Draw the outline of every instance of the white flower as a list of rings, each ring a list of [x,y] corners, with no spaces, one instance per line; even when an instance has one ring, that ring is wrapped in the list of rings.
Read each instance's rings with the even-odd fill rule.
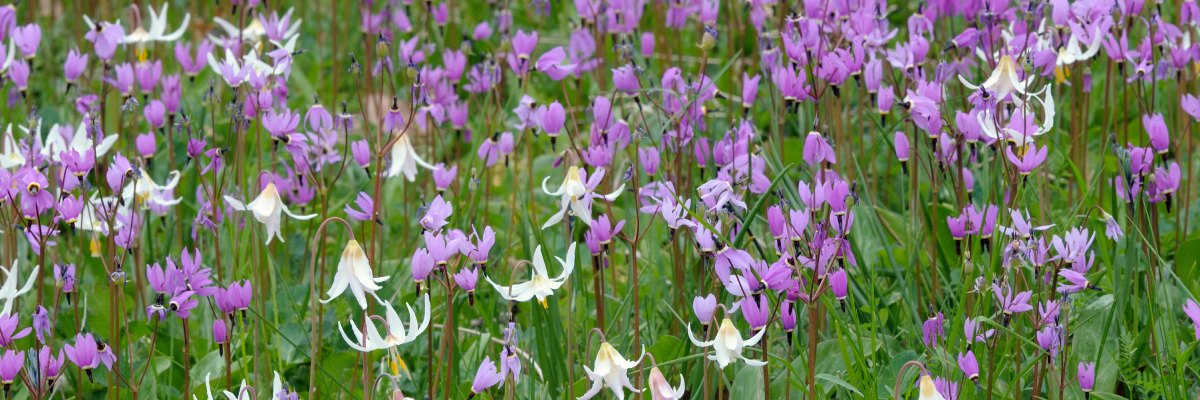
[[[933,380],[929,375],[922,375],[919,382],[920,387],[919,400],[946,400],[937,390]]]
[[[757,367],[765,365],[763,361],[746,358],[741,354],[743,349],[757,344],[766,330],[760,330],[747,340],[743,340],[740,333],[729,318],[724,318],[716,334],[714,340],[705,342],[697,339],[692,332],[689,324],[688,328],[689,338],[698,347],[713,347],[714,354],[707,356],[711,360],[717,361],[718,366],[722,369],[736,359],[742,359],[748,366]]]
[[[1102,40],[1099,27],[1097,27],[1095,34],[1092,35],[1093,42],[1089,45],[1086,51],[1082,50],[1078,36],[1073,33],[1070,36],[1067,44],[1059,49],[1057,55],[1055,72],[1056,82],[1062,83],[1070,75],[1066,67],[1079,61],[1083,61],[1091,58],[1096,54],[1101,46]]]
[[[21,166],[25,164],[26,160],[12,134],[12,125],[9,123],[4,134],[2,145],[0,145],[0,168],[9,169]]]
[[[1014,93],[1022,95],[1027,95],[1027,87],[1032,80],[1032,77],[1024,81],[1019,78],[1016,64],[1010,55],[1004,55],[1000,59],[992,73],[988,79],[980,85],[972,84],[959,74],[958,78],[965,86],[972,90],[984,89],[989,95],[998,100],[1004,98],[1010,94]],[[1015,95],[1011,98],[1019,107],[1022,100]]]
[[[602,388],[606,386],[613,391],[616,398],[620,400],[624,400],[624,389],[628,388],[631,392],[638,393],[642,392],[634,388],[628,377],[628,370],[636,366],[645,354],[643,348],[643,355],[635,361],[627,360],[621,355],[609,343],[603,342],[599,348],[592,369],[583,366],[588,377],[593,383],[589,390],[581,396],[580,400],[589,399],[597,395]]]
[[[682,399],[685,393],[685,381],[681,374],[679,378],[679,385],[673,388],[659,369],[655,366],[651,371],[649,377],[649,389],[651,393],[652,400],[673,400]]]
[[[562,258],[554,257],[563,267],[563,271],[558,277],[554,278],[549,277],[539,244],[535,250],[532,262],[533,270],[533,275],[530,281],[503,287],[494,282],[490,277],[485,275],[485,279],[500,293],[501,297],[509,301],[526,302],[536,297],[543,308],[547,308],[546,297],[553,295],[554,291],[562,286],[573,270],[575,259],[576,243],[572,243],[568,248],[566,262]]]
[[[408,139],[407,134],[401,134],[391,149],[391,157],[390,164],[385,174],[386,177],[392,177],[403,173],[407,181],[414,182],[418,170],[417,165],[433,171],[435,167],[424,160],[420,157]]]
[[[977,121],[981,127],[982,134],[994,140],[1000,140],[1014,143],[1019,146],[1025,146],[1034,142],[1034,138],[1049,132],[1054,127],[1055,111],[1055,104],[1051,90],[1044,88],[1040,93],[1030,94],[1029,98],[1042,105],[1043,113],[1042,123],[1031,132],[1022,132],[1008,127],[998,128],[993,112],[985,109],[977,114]],[[1022,113],[1032,116],[1030,111],[1026,110]],[[1034,128],[1030,126],[1025,129]]]
[[[387,336],[381,336],[374,322],[368,321],[365,331],[360,331],[353,318],[350,323],[355,340],[351,340],[346,334],[344,329],[339,321],[339,330],[345,342],[352,348],[361,352],[367,352],[382,349],[387,349],[394,354],[392,348],[411,342],[427,329],[430,321],[430,302],[428,294],[423,296],[425,306],[423,318],[418,326],[416,314],[411,305],[406,305],[409,315],[408,325],[407,329],[390,302],[381,301],[386,310],[386,322]]]
[[[280,224],[281,214],[286,214],[292,218],[300,220],[306,220],[314,218],[317,214],[301,215],[293,214],[283,202],[274,184],[269,182],[259,196],[250,203],[246,204],[227,195],[223,199],[234,209],[240,211],[250,211],[258,222],[265,224],[267,232],[267,245],[271,242],[273,237],[278,237],[281,242],[285,241],[281,233]]]
[[[239,38],[243,41],[249,43],[257,43],[262,36],[266,34],[265,28],[261,23],[258,18],[251,18],[244,29],[239,30],[237,26],[219,17],[214,17],[214,23],[220,27],[225,33],[225,37],[219,37],[210,33],[207,38],[214,43],[225,43],[231,40],[238,40]],[[296,26],[297,30],[299,26],[297,22]]]
[[[18,291],[17,284],[19,277],[19,266],[18,261],[14,258],[11,268],[5,268],[0,264],[0,268],[6,275],[2,284],[0,284],[0,300],[4,300],[4,304],[0,311],[0,315],[8,315],[12,309],[12,304],[15,299],[31,290],[38,273],[38,267],[36,266],[24,285]]]
[[[277,70],[259,59],[257,50],[251,49],[240,61],[228,47],[225,51],[223,60],[219,62],[211,51],[208,55],[208,63],[213,72],[220,76],[232,87],[237,87],[241,84],[249,79],[249,73],[253,72],[263,75],[277,75],[282,73],[282,70]],[[222,72],[223,67],[226,71]]]
[[[190,14],[185,14],[181,26],[175,31],[169,34],[166,33],[168,20],[167,16],[169,3],[163,3],[161,11],[156,12],[153,7],[147,6],[150,18],[148,31],[143,25],[138,27],[125,36],[123,42],[129,44],[143,44],[157,41],[166,42],[171,42],[179,39],[184,33],[188,27],[190,20]]]
[[[98,143],[94,143],[87,130],[87,122],[81,122],[68,142],[63,131],[67,127],[54,124],[47,135],[47,139],[42,149],[42,154],[46,156],[51,160],[57,162],[61,161],[60,154],[64,151],[73,150],[82,156],[90,150],[95,150],[95,159],[99,160],[114,146],[119,137],[117,133],[109,133]],[[39,120],[32,131],[40,133],[41,121]],[[23,128],[28,134],[31,129]]]
[[[374,277],[368,260],[362,248],[356,240],[350,238],[343,252],[331,287],[327,293],[328,298],[320,301],[326,303],[342,294],[348,287],[362,309],[367,309],[366,293],[375,296],[374,292],[382,288],[377,284],[389,280],[389,276]]]
[[[174,205],[179,203],[182,199],[169,197],[170,191],[176,187],[179,181],[180,175],[179,171],[171,171],[170,177],[165,185],[161,185],[157,183],[151,178],[149,174],[144,171],[139,179],[130,180],[122,192],[122,197],[127,205],[132,205],[135,197],[144,208],[148,208],[152,205],[156,205],[165,207]]]
[[[251,390],[244,379],[240,383],[237,394],[227,391],[222,391],[221,394],[225,396],[226,399],[231,400],[251,400]],[[214,400],[210,384],[210,373],[206,373],[205,379],[206,393],[208,400]],[[195,394],[193,394],[193,400],[198,400]],[[278,379],[278,375],[276,372],[276,379]]]
[[[0,64],[0,74],[6,72],[16,58],[15,47],[14,41],[10,38],[7,48],[6,52],[4,54],[4,60],[2,64]]]
[[[559,188],[553,192],[548,189],[547,183],[550,178],[549,175],[543,179],[542,188],[545,193],[552,196],[561,196],[560,210],[552,216],[543,224],[542,229],[545,229],[556,224],[562,220],[568,211],[586,225],[590,227],[591,219],[590,205],[593,198],[601,198],[608,201],[613,201],[621,194],[624,188],[624,183],[612,193],[607,195],[600,195],[590,192],[599,182],[603,175],[603,170],[598,170],[585,183],[582,171],[577,167],[573,166],[568,169],[563,181]]]
[[[98,198],[94,198],[85,203],[78,219],[73,221],[68,220],[67,223],[74,225],[75,228],[85,231],[96,232],[106,236],[109,232],[108,221],[98,212],[97,207],[104,211],[113,210],[117,207],[115,198],[111,197]]]

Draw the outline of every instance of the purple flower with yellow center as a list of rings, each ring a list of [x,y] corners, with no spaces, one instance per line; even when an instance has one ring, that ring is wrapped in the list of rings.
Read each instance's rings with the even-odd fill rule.
[[[471,388],[471,394],[467,397],[470,399],[486,390],[499,384],[504,380],[504,375],[497,370],[497,366],[489,357],[485,357],[476,372]]]

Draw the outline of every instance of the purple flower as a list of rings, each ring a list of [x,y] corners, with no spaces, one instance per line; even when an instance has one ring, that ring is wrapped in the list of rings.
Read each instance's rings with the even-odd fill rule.
[[[107,63],[111,60],[117,48],[124,40],[125,33],[121,25],[107,22],[102,22],[95,24],[85,18],[85,20],[92,29],[85,35],[85,39],[93,43],[95,52],[99,58]]]
[[[530,58],[538,43],[539,38],[536,30],[531,33],[528,33],[522,30],[518,30],[511,42],[513,52],[521,63],[522,67],[514,67],[513,70],[524,71],[524,66]]]
[[[539,113],[540,117],[540,126],[552,139],[558,136],[562,130],[565,122],[565,109],[558,101],[549,104]]]
[[[0,381],[6,388],[14,382],[24,364],[24,351],[14,351],[8,348],[0,359]]]
[[[1200,99],[1190,94],[1184,94],[1182,97],[1180,102],[1182,110],[1198,122],[1200,122]]]
[[[99,366],[101,361],[98,349],[98,345],[91,333],[79,333],[76,337],[74,344],[67,344],[63,346],[67,357],[71,362],[88,373],[90,379],[91,374],[91,370]]]
[[[1193,299],[1188,299],[1183,307],[1185,314],[1192,320],[1196,338],[1196,340],[1200,340],[1200,306]]]
[[[42,38],[42,34],[39,24],[31,23],[26,25],[18,27],[13,31],[13,40],[16,46],[21,52],[26,59],[30,59],[34,58]]]
[[[197,46],[195,56],[191,56],[191,45],[184,43],[177,43],[174,49],[174,53],[177,61],[179,62],[184,73],[192,79],[208,66],[207,62],[209,54],[212,52],[214,45],[205,38]]]
[[[28,63],[23,60],[17,60],[10,65],[9,76],[10,78],[19,91],[23,93],[27,90],[30,71]]]
[[[468,292],[473,292],[477,286],[478,276],[478,270],[473,267],[465,267],[453,276],[455,282],[459,287]]]
[[[40,371],[44,374],[45,379],[49,382],[49,386],[53,387],[53,383],[59,376],[66,361],[64,353],[61,348],[58,352],[58,356],[54,357],[52,352],[49,346],[43,346],[39,352],[38,357]]]
[[[1156,113],[1152,115],[1142,115],[1143,126],[1146,131],[1150,141],[1151,145],[1158,154],[1165,154],[1169,150],[1170,138],[1167,126],[1165,122],[1164,117],[1161,113]]]
[[[709,325],[713,321],[714,313],[718,305],[716,297],[712,294],[705,297],[696,296],[693,301],[692,307],[695,314],[702,324]]]
[[[443,200],[442,196],[439,195],[430,203],[426,212],[420,221],[421,226],[428,231],[438,231],[448,223],[447,218],[452,214],[453,210],[452,206]]]
[[[998,283],[993,285],[993,292],[997,300],[1002,311],[1005,316],[1010,316],[1015,313],[1020,313],[1033,310],[1033,308],[1029,303],[1033,291],[1026,291],[1014,294],[1011,288],[1006,285],[1002,286]]]
[[[435,183],[435,187],[438,192],[443,192],[451,186],[456,178],[458,170],[457,165],[452,166],[448,169],[446,169],[444,164],[440,163],[434,166],[436,167],[432,173]]]
[[[215,318],[213,322],[212,332],[214,343],[218,344],[222,344],[227,343],[228,339],[228,330],[224,318]]]
[[[76,280],[75,275],[75,266],[71,264],[62,265],[57,263],[54,267],[54,277],[56,284],[61,288],[63,292],[68,294],[68,302],[70,294],[75,291],[75,284]]]
[[[369,166],[371,158],[371,153],[368,142],[365,140],[360,140],[351,143],[351,152],[356,163],[361,167],[366,168]]]
[[[148,159],[153,157],[156,152],[156,142],[154,134],[149,132],[137,136],[135,140],[136,147],[142,158]]]
[[[945,335],[945,329],[944,324],[945,320],[942,313],[939,312],[924,322],[922,326],[923,337],[923,341],[926,346],[930,348],[937,346],[939,338]]]
[[[832,147],[824,137],[819,132],[811,131],[807,136],[803,148],[803,158],[810,166],[817,167],[823,162],[836,163],[836,156]]]
[[[135,77],[139,88],[144,95],[150,94],[158,84],[162,74],[162,62],[157,60],[153,63],[145,62],[139,62],[134,66],[135,72]]]
[[[636,98],[637,95],[640,90],[640,84],[634,68],[631,65],[627,65],[611,70],[613,77],[613,81],[616,90],[623,92]]]
[[[64,63],[64,74],[68,83],[74,83],[83,72],[85,72],[87,65],[89,56],[86,54],[80,54],[78,50],[74,48],[70,50]]]
[[[28,327],[19,331],[17,330],[19,322],[18,314],[5,314],[0,316],[0,347],[8,348],[13,346],[15,340],[25,337],[30,333],[31,329]]]
[[[906,165],[910,155],[910,147],[907,135],[901,131],[896,131],[894,137],[894,144],[895,154],[898,160],[902,163],[902,167],[904,168],[907,174],[907,165]]]
[[[655,35],[651,32],[643,32],[640,38],[640,47],[641,53],[644,58],[649,58],[653,56],[655,47]]]
[[[366,192],[359,192],[356,198],[355,205],[357,205],[358,209],[353,208],[350,204],[345,205],[344,208],[345,213],[353,220],[363,222],[374,219],[372,216],[374,212],[374,202],[372,197]]]
[[[1071,269],[1064,269],[1059,270],[1059,274],[1070,283],[1062,283],[1057,287],[1058,292],[1067,294],[1079,292],[1090,288],[1087,278],[1082,274]]]
[[[536,69],[544,73],[554,81],[559,81],[575,72],[576,64],[565,63],[566,53],[562,46],[558,46],[550,50],[540,56],[535,65]]]
[[[971,380],[977,382],[979,377],[979,366],[976,357],[972,351],[967,351],[965,354],[961,353],[957,356],[957,363],[961,371]]]
[[[164,103],[158,99],[154,99],[147,103],[147,104],[143,111],[143,114],[148,124],[155,129],[160,129],[164,127],[165,123],[165,119],[166,107]]]
[[[1095,362],[1081,362],[1078,364],[1077,371],[1077,377],[1081,390],[1086,393],[1090,393],[1093,389],[1095,380]]]
[[[417,283],[418,291],[420,290],[421,283],[423,283],[436,266],[436,262],[427,249],[423,248],[419,248],[415,250],[410,263],[413,280]]]
[[[835,297],[839,302],[844,301],[848,294],[848,280],[846,269],[840,269],[829,275],[830,283],[830,287]]]
[[[1065,333],[1064,329],[1060,326],[1055,325],[1046,327],[1036,333],[1036,341],[1041,348],[1048,353],[1048,356],[1052,359],[1056,357],[1063,339]]]
[[[1023,153],[1019,156],[1013,152],[1012,146],[1006,148],[1006,154],[1008,159],[1017,169],[1021,175],[1028,175],[1046,160],[1048,153],[1048,146],[1042,146],[1039,150],[1035,144],[1021,147],[1020,152]]]
[[[794,304],[790,301],[785,300],[780,302],[780,321],[785,332],[789,334],[795,330],[797,321]],[[789,345],[792,340],[788,340]]]
[[[187,319],[190,315],[191,310],[197,307],[199,303],[194,291],[190,290],[178,290],[173,296],[167,306],[168,309],[174,314],[182,319]]]
[[[35,310],[35,311],[32,315],[32,326],[35,334],[39,342],[45,343],[46,334],[50,333],[52,326],[48,312],[43,306],[39,305]]]
[[[504,375],[498,371],[495,363],[489,357],[485,357],[476,372],[471,388],[472,394],[478,394],[488,389],[497,385],[503,381]]]
[[[752,330],[756,331],[765,328],[772,310],[771,310],[767,296],[763,295],[746,297],[742,301],[741,312],[744,318]]]

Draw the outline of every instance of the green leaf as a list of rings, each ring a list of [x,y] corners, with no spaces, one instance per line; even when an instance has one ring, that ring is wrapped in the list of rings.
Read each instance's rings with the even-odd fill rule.
[[[821,374],[816,374],[815,378],[818,380],[825,381],[844,388],[852,392],[858,396],[863,396],[860,390],[854,386],[837,376],[823,373],[819,373]]]

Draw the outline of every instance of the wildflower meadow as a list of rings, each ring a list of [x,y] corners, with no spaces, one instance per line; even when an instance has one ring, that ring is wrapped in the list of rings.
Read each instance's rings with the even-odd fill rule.
[[[797,399],[1200,399],[1200,200],[1196,143],[1200,120],[1200,8],[1194,0],[418,0],[22,0],[0,6],[0,379],[3,399]]]

